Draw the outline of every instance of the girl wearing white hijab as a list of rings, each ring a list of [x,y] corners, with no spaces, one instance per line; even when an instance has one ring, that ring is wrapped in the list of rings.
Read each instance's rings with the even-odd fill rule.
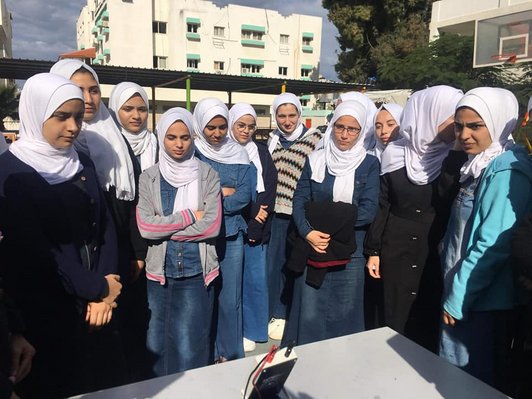
[[[229,114],[227,107],[219,100],[215,98],[206,98],[197,103],[193,113],[196,150],[197,157],[208,164],[219,173],[223,200],[224,220],[223,233],[219,236],[216,244],[220,263],[222,281],[218,298],[218,319],[215,354],[217,361],[222,361],[244,357],[243,342],[242,305],[243,257],[244,244],[243,237],[247,229],[247,224],[242,214],[243,210],[251,201],[256,173],[251,169],[248,153],[240,144],[228,138]]]
[[[358,211],[354,225],[347,227],[358,243],[362,243],[368,226],[373,220],[378,208],[379,172],[379,162],[374,156],[367,154],[364,144],[364,135],[366,120],[366,108],[357,101],[347,101],[341,103],[336,109],[324,136],[324,148],[310,155],[297,186],[294,196],[293,219],[300,236],[305,239],[313,250],[321,254],[328,254],[331,234],[313,229],[304,208],[310,202],[319,202],[330,201],[323,205],[323,217],[327,219],[327,212],[333,212],[328,204],[340,202],[356,206]],[[348,255],[349,259],[345,261],[344,266],[328,269],[319,289],[306,282],[307,273],[296,279],[292,304],[283,341],[295,340],[298,345],[364,331],[363,291],[365,259],[360,244],[359,249]]]
[[[152,369],[154,376],[162,376],[212,364],[214,289],[211,283],[219,274],[219,266],[215,249],[210,240],[218,235],[222,220],[222,209],[218,173],[195,157],[192,116],[189,111],[181,108],[172,108],[163,114],[156,129],[160,149],[159,162],[141,174],[139,186],[138,223],[142,235],[150,241],[146,269],[150,315],[147,343],[148,349],[154,359]]]
[[[317,148],[323,134],[317,129],[307,130],[301,120],[302,108],[299,100],[293,93],[282,93],[275,98],[272,106],[276,121],[277,128],[269,135],[268,148],[278,172],[278,180],[275,204],[275,213],[272,220],[272,233],[267,255],[270,323],[268,329],[269,338],[278,340],[282,338],[286,316],[286,303],[291,294],[285,290],[285,275],[282,271],[286,261],[286,254],[290,252],[290,248],[287,248],[287,240],[288,228],[292,212],[292,204],[294,192],[298,181],[308,156]]]
[[[509,388],[506,372],[509,368],[510,342],[515,316],[512,311],[517,293],[514,289],[514,279],[511,258],[511,246],[513,231],[532,207],[532,162],[523,148],[515,146],[511,134],[516,125],[518,114],[518,102],[514,95],[505,89],[481,87],[467,92],[457,105],[455,119],[457,142],[469,158],[460,171],[461,188],[453,204],[443,244],[442,261],[444,276],[443,327],[440,345],[440,355],[455,365],[498,389]]]
[[[143,350],[146,340],[145,335],[147,316],[145,279],[138,277],[142,274],[147,248],[145,240],[141,237],[136,225],[135,210],[137,195],[136,186],[141,170],[129,145],[101,99],[101,94],[98,77],[93,69],[79,60],[65,59],[54,64],[50,71],[69,79],[82,89],[85,109],[81,131],[74,143],[76,148],[89,156],[94,163],[98,174],[98,178],[114,220],[118,239],[119,253],[119,266],[122,282],[126,283],[118,313],[124,341],[131,348],[126,348],[131,377],[128,382],[144,378],[143,368],[145,363]]]
[[[115,120],[121,129],[121,132],[128,142],[135,156],[139,162],[142,171],[146,170],[157,162],[157,137],[147,129],[147,125],[149,112],[149,100],[146,92],[142,87],[135,83],[131,82],[122,82],[114,87],[109,98],[109,109]]]
[[[363,93],[359,92],[348,92],[340,94],[337,104],[338,105],[346,101],[357,101],[366,107],[366,131],[364,137],[364,146],[370,155],[376,155],[375,148],[377,141],[375,137],[374,119],[377,112],[377,108],[373,101],[369,97]]]
[[[380,161],[383,152],[387,147],[388,144],[396,140],[400,137],[399,130],[401,119],[403,111],[403,107],[397,104],[391,103],[387,104],[382,104],[375,115],[373,124],[376,139],[375,154]]]
[[[392,328],[432,351],[437,351],[441,289],[441,279],[437,246],[443,234],[452,194],[458,190],[457,181],[444,179],[450,186],[446,189],[439,189],[438,184],[443,160],[447,155],[454,139],[453,115],[456,105],[462,96],[462,91],[446,86],[436,86],[413,93],[405,106],[401,122],[401,134],[404,138],[390,144],[383,153],[382,166],[385,172],[381,177],[381,188],[379,202],[379,211],[366,237],[364,252],[368,256],[367,269],[372,278],[383,278],[384,308],[384,324]],[[465,160],[459,155],[448,167],[457,171]]]
[[[100,389],[121,383],[120,352],[116,342],[112,342],[111,321],[121,287],[117,273],[117,252],[115,231],[99,186],[94,166],[88,157],[74,149],[73,144],[80,131],[83,115],[83,97],[80,89],[66,78],[43,72],[28,79],[21,93],[19,108],[20,122],[20,138],[0,158],[0,229],[5,237],[0,248],[0,257],[6,289],[18,306],[27,327],[26,335],[40,355],[35,358],[26,386],[19,386],[27,397],[64,397]],[[87,381],[80,376],[92,375],[95,380]]]
[[[250,161],[256,170],[256,182],[253,199],[243,213],[247,223],[247,234],[244,240],[244,265],[242,303],[243,301],[243,322],[244,348],[245,352],[254,350],[256,341],[263,342],[268,340],[267,326],[268,322],[268,293],[266,269],[266,251],[270,233],[272,209],[274,208],[277,182],[277,171],[266,145],[254,142],[252,138],[256,128],[256,113],[252,106],[246,103],[237,103],[230,108],[229,115],[229,137],[245,148],[248,153]]]

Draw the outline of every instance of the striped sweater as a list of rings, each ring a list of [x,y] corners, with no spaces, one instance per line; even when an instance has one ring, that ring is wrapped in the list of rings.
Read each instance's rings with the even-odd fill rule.
[[[321,132],[316,128],[305,133],[304,136],[294,142],[290,147],[285,150],[279,142],[273,151],[272,158],[277,169],[278,173],[278,179],[275,206],[275,212],[290,215],[292,214],[292,206],[293,196],[307,158],[314,150],[322,137]]]

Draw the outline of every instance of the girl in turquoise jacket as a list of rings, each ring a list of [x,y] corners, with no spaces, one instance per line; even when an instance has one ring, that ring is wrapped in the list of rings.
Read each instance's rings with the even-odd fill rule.
[[[515,300],[514,283],[510,261],[512,231],[531,208],[532,188],[532,163],[523,149],[515,145],[511,133],[516,124],[518,113],[518,104],[514,95],[507,90],[494,88],[476,88],[467,93],[458,104],[455,116],[456,141],[470,158],[462,168],[460,177],[461,189],[453,204],[446,234],[443,241],[442,261],[444,277],[443,326],[440,344],[440,356],[486,382],[504,391],[508,342],[511,313]]]

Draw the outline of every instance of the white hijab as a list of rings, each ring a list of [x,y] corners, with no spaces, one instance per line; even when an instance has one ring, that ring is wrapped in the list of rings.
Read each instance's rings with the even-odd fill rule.
[[[462,91],[449,86],[440,85],[428,88],[417,92],[412,95],[405,106],[401,123],[401,135],[406,139],[405,152],[405,164],[408,177],[411,182],[417,185],[422,185],[430,183],[438,177],[441,171],[441,165],[452,145],[437,139],[438,129],[440,125],[453,115],[457,104],[463,95]]]
[[[119,111],[123,104],[136,94],[140,95],[146,106],[149,114],[149,102],[146,91],[138,84],[131,82],[122,82],[114,87],[109,98],[109,109],[119,127],[120,126],[121,132],[129,143],[135,155],[140,157],[141,166],[143,171],[154,165],[157,158],[157,137],[147,129],[147,123],[139,133],[130,133],[121,123],[119,115]]]
[[[281,136],[288,141],[294,141],[298,139],[303,134],[304,127],[301,121],[302,107],[300,102],[297,96],[292,93],[283,93],[275,97],[272,105],[273,111],[273,115],[276,116],[277,114],[277,110],[281,105],[290,104],[294,105],[299,115],[298,125],[294,131],[289,135],[288,135],[278,127],[270,134],[270,142],[268,148],[270,155],[274,151],[278,143]]]
[[[340,94],[340,98],[341,102],[352,101],[357,101],[365,106],[366,110],[365,131],[361,131],[364,135],[364,147],[369,153],[373,154],[376,143],[374,126],[374,122],[375,116],[377,112],[377,108],[373,101],[366,95],[360,92],[348,92]]]
[[[256,122],[257,117],[254,109],[249,103],[238,103],[233,105],[229,111],[229,138],[241,145],[234,137],[233,129],[234,125],[242,116],[251,115]],[[255,166],[257,173],[257,179],[256,192],[260,193],[265,191],[264,183],[262,175],[263,170],[258,151],[258,148],[251,136],[249,141],[243,145],[244,148],[247,152],[251,163]]]
[[[53,148],[44,137],[42,133],[43,125],[63,103],[69,100],[76,99],[83,101],[83,96],[81,90],[69,80],[62,77],[48,73],[40,73],[28,79],[21,93],[19,105],[20,127],[19,133],[20,139],[13,143],[9,149],[18,159],[35,169],[49,184],[54,185],[70,180],[78,173],[84,169],[73,146],[62,149]]]
[[[354,190],[355,172],[358,167],[366,157],[366,151],[364,147],[363,133],[365,130],[367,112],[365,107],[357,101],[346,101],[338,105],[324,135],[324,149],[311,153],[309,160],[312,172],[311,179],[319,183],[324,181],[326,168],[330,174],[336,177],[333,188],[333,201],[338,202],[352,203],[352,199]],[[354,117],[359,122],[361,129],[359,136],[353,147],[349,150],[343,151],[338,148],[335,143],[334,131],[334,124],[339,118],[346,115]]]
[[[403,109],[403,107],[397,104],[393,103],[386,104],[382,104],[378,109],[374,116],[373,124],[375,137],[376,141],[375,150],[375,156],[381,161],[383,151],[386,149],[386,146],[382,143],[377,135],[375,127],[378,114],[383,110],[388,111],[396,122],[398,126],[400,126]],[[387,143],[390,144],[391,142]]]
[[[176,107],[170,109],[163,114],[156,127],[156,132],[159,143],[159,169],[162,176],[169,184],[177,189],[173,210],[174,213],[178,211],[186,209],[197,210],[199,202],[199,162],[194,155],[194,141],[192,143],[186,156],[180,161],[175,160],[166,150],[164,145],[164,141],[167,131],[175,122],[180,121],[185,124],[193,140],[193,126],[192,115],[188,110]]]
[[[479,114],[488,129],[492,142],[490,146],[482,152],[476,155],[470,155],[468,160],[461,169],[461,182],[465,181],[468,177],[478,178],[482,172],[493,159],[514,145],[514,141],[511,134],[516,125],[518,116],[519,108],[517,99],[510,91],[500,88],[480,87],[471,90],[465,94],[463,98],[458,102],[456,109],[458,110],[462,107],[467,107],[472,109]]]
[[[83,122],[81,131],[74,144],[77,149],[87,154],[94,161],[100,184],[107,192],[113,186],[116,190],[116,197],[121,200],[131,201],[135,199],[135,182],[133,164],[125,141],[103,102],[101,100],[98,112],[91,121]],[[97,75],[91,67],[76,59],[65,59],[59,61],[52,66],[50,72],[70,79],[75,72],[82,68],[90,72],[99,85],[99,81]]]
[[[206,98],[199,101],[196,106],[193,114],[195,138],[197,139],[195,142],[196,148],[206,157],[211,160],[225,164],[243,164],[247,165],[250,163],[248,154],[244,148],[239,144],[232,140],[231,141],[227,135],[220,145],[214,146],[209,143],[204,133],[204,129],[211,120],[217,116],[224,117],[228,124],[228,130],[230,130],[229,123],[229,113],[227,107],[221,100],[214,98]]]

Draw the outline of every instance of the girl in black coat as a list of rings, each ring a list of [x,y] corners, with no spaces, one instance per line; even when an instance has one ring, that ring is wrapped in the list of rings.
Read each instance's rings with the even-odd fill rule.
[[[73,143],[80,130],[83,113],[83,97],[80,89],[69,81],[59,76],[50,74],[39,74],[27,80],[20,98],[19,112],[21,121],[20,138],[0,158],[0,229],[4,236],[0,252],[0,264],[6,290],[19,308],[27,327],[26,335],[37,351],[31,373],[19,389],[22,397],[56,398],[94,390],[122,383],[119,342],[114,341],[113,312],[121,287],[117,273],[117,257],[116,234],[99,185],[94,166],[89,158],[74,151]]]

